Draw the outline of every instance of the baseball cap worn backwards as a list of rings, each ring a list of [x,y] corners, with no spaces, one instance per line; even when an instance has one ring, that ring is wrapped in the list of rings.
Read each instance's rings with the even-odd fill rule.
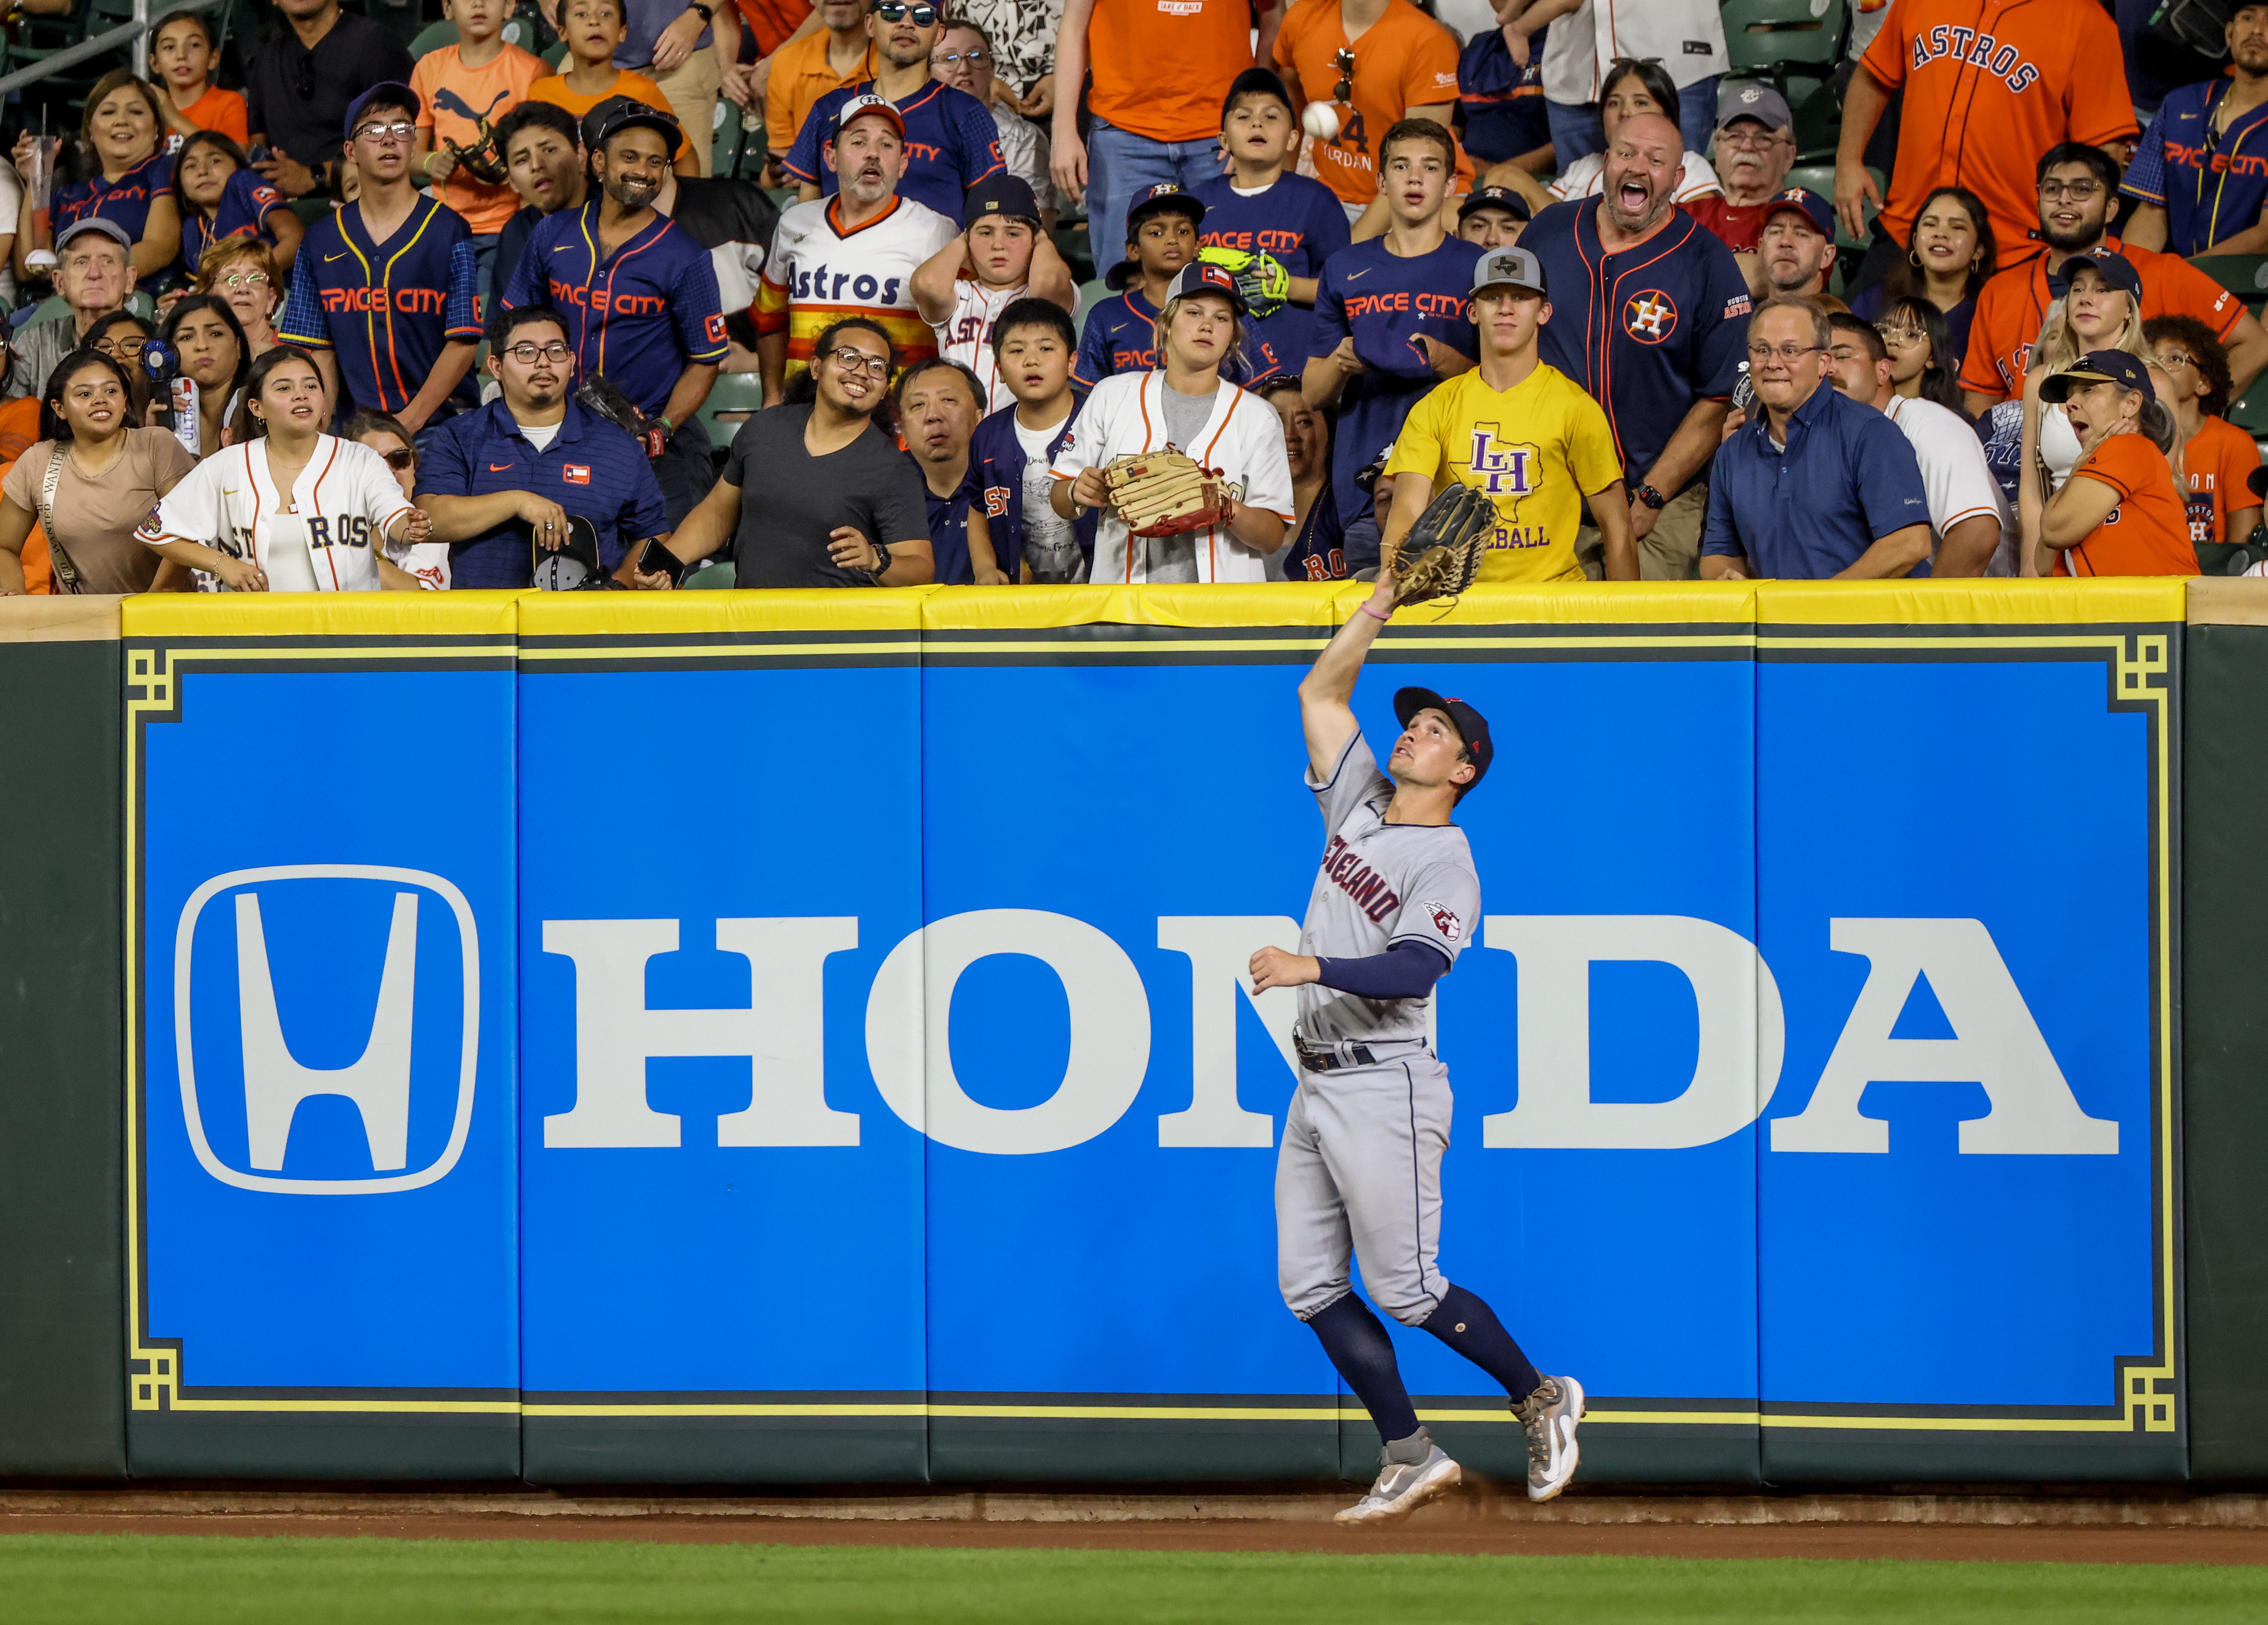
[[[2090,351],[2068,370],[2048,378],[2041,386],[2041,400],[2050,403],[2064,403],[2077,388],[2094,384],[2110,382],[2133,392],[2148,393],[2151,387],[2144,363],[2124,350],[2105,350]]]
[[[582,140],[586,150],[595,151],[615,135],[630,128],[648,128],[661,135],[674,151],[683,132],[680,122],[671,114],[630,97],[618,95],[607,98],[590,109],[581,121]]]
[[[1481,713],[1469,703],[1455,696],[1443,696],[1431,689],[1416,687],[1402,688],[1395,695],[1394,709],[1397,719],[1405,729],[1422,710],[1437,710],[1450,717],[1476,770],[1467,789],[1476,788],[1486,773],[1493,754],[1488,724]]]

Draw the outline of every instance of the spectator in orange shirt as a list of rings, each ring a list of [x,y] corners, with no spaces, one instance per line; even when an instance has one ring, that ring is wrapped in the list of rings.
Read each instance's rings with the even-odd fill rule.
[[[2179,257],[2124,246],[2109,230],[2117,215],[2118,168],[2108,154],[2083,144],[2067,143],[2048,151],[2037,162],[2036,235],[2046,251],[1989,279],[1979,292],[1960,379],[1967,408],[1972,416],[2020,392],[2035,348],[2058,294],[2050,283],[2073,258],[2117,254],[2132,264],[2139,279],[2139,313],[2144,320],[2165,314],[2186,314],[2205,322],[2225,345],[2238,394],[2268,365],[2268,333],[2232,293]]]
[[[2166,457],[2145,430],[2146,415],[2165,410],[2151,399],[2147,373],[2140,361],[2123,351],[2090,352],[2073,368],[2048,379],[2042,388],[2042,400],[2063,405],[2083,450],[2071,478],[2041,509],[2035,564],[2040,574],[2083,577],[2109,576],[2195,575],[2198,571],[2183,502]]]
[[[220,132],[242,146],[249,142],[248,113],[243,95],[217,87],[211,79],[219,45],[207,14],[178,11],[162,18],[153,29],[149,55],[151,77],[158,88],[158,107],[167,131],[176,138],[185,138],[204,129]]]
[[[464,218],[479,254],[483,284],[492,271],[497,236],[519,207],[495,142],[494,125],[549,72],[542,59],[504,40],[501,33],[511,9],[510,0],[448,0],[449,11],[459,30],[459,42],[426,54],[417,63],[409,83],[421,102],[411,173],[430,178],[436,199]]]
[[[1457,101],[1458,43],[1452,33],[1407,0],[1298,0],[1285,16],[1273,55],[1298,103],[1326,102],[1338,122],[1337,133],[1329,139],[1311,139],[1308,149],[1317,175],[1341,200],[1352,224],[1381,198],[1373,146],[1390,126],[1404,119],[1429,119],[1448,129]],[[1459,150],[1450,194],[1469,190],[1474,176],[1469,158]],[[1387,224],[1382,205],[1371,237],[1383,232]]]
[[[875,78],[877,68],[871,38],[865,26],[865,0],[821,0],[816,10],[823,26],[781,47],[772,56],[764,95],[768,149],[775,163],[786,158],[814,106],[828,92]]]
[[[2262,467],[2259,448],[2250,435],[2229,423],[2224,415],[2231,398],[2231,381],[2225,353],[2210,327],[2192,318],[2173,315],[2147,321],[2143,330],[2166,381],[2161,385],[2180,436],[2180,467],[2187,484],[2187,515],[2192,545],[2199,548],[2245,542],[2261,515],[2261,504],[2251,493],[2251,479]]]
[[[2004,268],[2033,254],[2033,179],[2028,172],[2038,155],[2062,143],[2132,143],[2138,133],[2117,26],[2103,5],[2081,0],[1897,0],[1853,73],[1845,97],[1836,168],[1835,202],[1846,235],[1864,239],[1866,202],[1882,209],[1853,286],[1869,286],[1901,254],[1922,200],[1943,185],[1964,186],[1984,201]],[[1887,205],[1864,165],[1863,155],[1893,92],[1904,95]]]
[[[1113,235],[1138,193],[1169,181],[1190,191],[1225,173],[1219,153],[1221,110],[1238,76],[1256,65],[1253,45],[1256,12],[1260,53],[1266,55],[1282,17],[1279,0],[1066,0],[1057,41],[1055,80],[1064,91],[1054,98],[1050,179],[1062,199],[1086,198],[1088,218]],[[1094,81],[1086,99],[1094,122],[1086,139],[1079,133],[1079,88],[1092,66]],[[1444,100],[1454,100],[1454,50],[1451,54],[1452,89]]]
[[[570,53],[570,66],[561,73],[539,78],[527,88],[526,99],[556,104],[578,122],[602,101],[619,94],[660,111],[670,111],[666,98],[652,79],[631,70],[615,68],[613,59],[627,35],[622,0],[564,0],[559,10],[559,28]],[[672,167],[680,176],[697,176],[698,165],[689,141],[681,136]],[[497,155],[510,169],[500,117],[491,121],[496,129]]]

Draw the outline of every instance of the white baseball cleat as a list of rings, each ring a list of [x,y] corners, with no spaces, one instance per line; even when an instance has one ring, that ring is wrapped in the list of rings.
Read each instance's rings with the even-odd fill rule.
[[[1381,1460],[1381,1469],[1370,1491],[1353,1505],[1335,1514],[1335,1523],[1350,1526],[1379,1526],[1397,1523],[1421,1506],[1456,1488],[1462,1482],[1462,1468],[1435,1444],[1423,1462],[1410,1466]]]
[[[1576,1432],[1584,1413],[1585,1392],[1574,1378],[1546,1376],[1532,1393],[1512,1408],[1525,1429],[1528,1448],[1528,1495],[1532,1501],[1543,1502],[1558,1496],[1576,1473],[1580,1455]]]

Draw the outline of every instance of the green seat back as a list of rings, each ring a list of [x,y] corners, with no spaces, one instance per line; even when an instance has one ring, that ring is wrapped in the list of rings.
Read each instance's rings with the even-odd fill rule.
[[[418,33],[409,48],[413,58],[420,58],[431,52],[458,43],[459,31],[453,22],[443,20],[430,25]]]
[[[2268,255],[2206,255],[2191,260],[2191,264],[2231,291],[2250,306],[2257,308],[2264,298],[2268,298]]]
[[[730,590],[735,585],[736,568],[731,562],[705,562],[688,571],[681,582],[680,590]]]
[[[1830,72],[1841,55],[1848,23],[1847,0],[1727,0],[1721,11],[1727,47],[1729,72],[1777,77],[1792,65]]]

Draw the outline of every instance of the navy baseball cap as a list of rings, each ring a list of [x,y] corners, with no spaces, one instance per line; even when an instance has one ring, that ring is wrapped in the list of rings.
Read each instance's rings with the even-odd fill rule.
[[[1166,294],[1166,303],[1199,293],[1216,294],[1226,299],[1239,317],[1248,314],[1248,307],[1238,287],[1235,276],[1222,266],[1207,261],[1194,261],[1181,269],[1168,285]]]
[[[616,95],[602,99],[585,114],[581,122],[582,141],[587,151],[595,151],[612,136],[631,128],[648,128],[661,135],[674,153],[682,137],[682,127],[674,115],[629,96]]]
[[[1034,190],[1026,180],[1003,171],[984,177],[966,191],[962,223],[964,228],[973,226],[979,219],[989,217],[1027,219],[1036,228],[1042,217]]]
[[[1484,776],[1492,759],[1492,745],[1486,719],[1473,706],[1455,696],[1444,696],[1428,688],[1410,687],[1398,690],[1394,699],[1395,717],[1405,729],[1420,711],[1430,709],[1440,711],[1451,718],[1476,768],[1474,777],[1463,789],[1469,790],[1476,786]]]
[[[350,105],[345,117],[343,139],[350,143],[365,110],[374,105],[406,107],[414,116],[423,111],[422,99],[409,85],[391,81],[378,83],[355,99]]]
[[[1832,204],[1825,198],[1806,188],[1793,187],[1778,195],[1766,204],[1756,224],[1759,231],[1779,213],[1800,212],[1820,234],[1832,240],[1836,232],[1836,220]]]
[[[2068,294],[2072,275],[2079,270],[2092,268],[2109,284],[2139,301],[2142,295],[2142,285],[2138,268],[2124,254],[2105,250],[2090,254],[2073,256],[2047,278],[2051,298],[2060,298]]]
[[[1195,225],[1201,224],[1206,210],[1206,206],[1175,182],[1165,182],[1152,186],[1136,194],[1128,211],[1126,224],[1126,240],[1130,244],[1138,239],[1140,222],[1150,214],[1167,211],[1182,213]]]
[[[1292,99],[1280,76],[1267,68],[1256,66],[1241,71],[1231,84],[1223,103],[1222,121],[1225,126],[1229,113],[1240,98],[1253,94],[1265,94],[1281,102],[1288,113],[1292,111]]]
[[[2128,390],[2147,393],[2152,390],[2144,362],[2124,350],[2095,350],[2081,357],[2072,367],[2044,380],[2041,388],[2041,400],[2051,403],[2066,402],[2075,387],[2110,381]]]
[[[1458,216],[1460,224],[1476,212],[1491,209],[1499,210],[1524,223],[1532,218],[1532,210],[1526,199],[1512,188],[1501,187],[1482,187],[1475,189],[1467,196],[1460,207]]]

